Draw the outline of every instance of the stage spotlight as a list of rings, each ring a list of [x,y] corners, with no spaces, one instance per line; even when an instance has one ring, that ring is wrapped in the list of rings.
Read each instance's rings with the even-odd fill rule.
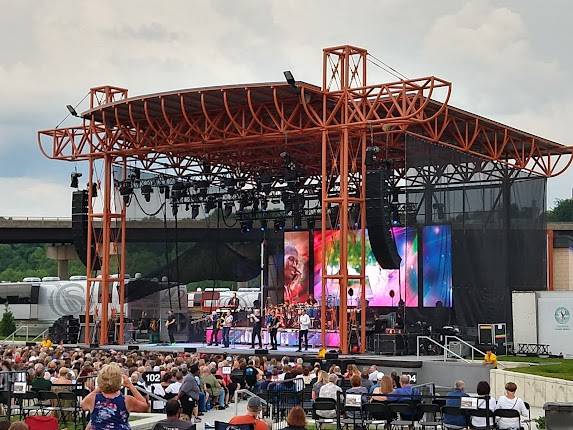
[[[241,232],[244,233],[250,232],[252,229],[253,224],[252,220],[243,220],[245,221],[240,221]]]
[[[293,215],[293,228],[294,230],[298,230],[301,229],[302,225],[302,214],[299,212],[295,212]]]
[[[76,190],[79,186],[79,179],[82,175],[82,173],[76,172],[72,172],[71,174],[70,187],[72,188],[76,188]]]
[[[191,208],[191,217],[192,219],[196,219],[199,214],[199,205],[192,205]]]
[[[380,147],[376,146],[371,146],[366,149],[366,154],[365,165],[371,167],[369,166],[373,166],[377,164],[377,155],[380,151]]]
[[[285,223],[286,224],[284,219],[278,219],[274,221],[274,231],[277,232],[284,231],[285,227]]]
[[[178,205],[179,204],[176,203],[172,204],[172,214],[175,218],[177,216],[178,212]]]
[[[133,192],[133,188],[129,183],[125,183],[119,188],[120,194],[123,198],[124,203],[127,205],[129,203],[130,197]]]
[[[268,206],[268,200],[265,198],[261,198],[260,201],[260,206],[262,210],[267,210]]]
[[[167,185],[161,185],[160,184],[159,189],[160,194],[166,194],[168,197],[169,193],[169,186]]]
[[[229,202],[228,202],[224,204],[224,215],[225,217],[229,217],[231,215],[234,208],[234,204]]]
[[[171,192],[171,198],[174,199],[178,199],[185,194],[185,184],[182,182],[178,181],[173,184]]]
[[[391,208],[391,222],[392,226],[401,226],[401,223],[399,211],[397,206],[396,205],[392,205]]]
[[[308,218],[307,220],[307,224],[308,230],[313,231],[315,228],[315,219],[311,218]]]
[[[266,194],[270,193],[272,188],[273,179],[270,175],[266,174],[262,174],[264,175],[261,175],[259,183],[260,183],[261,190]]]
[[[218,206],[214,196],[209,196],[205,204],[205,213],[209,213]]]
[[[147,184],[146,184],[141,187],[141,193],[143,196],[146,202],[150,202],[150,198],[152,193],[153,193],[153,189],[151,185]]]
[[[97,187],[97,183],[93,182],[95,183],[92,183],[92,198],[98,196]]]
[[[70,114],[71,115],[75,117],[79,117],[79,116],[76,110],[73,106],[68,104],[66,107]]]
[[[265,219],[261,219],[260,222],[260,229],[261,231],[265,231],[267,229],[268,225],[267,220]]]
[[[139,181],[141,176],[141,172],[139,168],[138,169],[137,167],[133,169],[133,173],[130,176],[132,180]]]
[[[283,73],[286,80],[288,84],[292,86],[293,88],[297,88],[295,79],[291,71],[284,71]]]

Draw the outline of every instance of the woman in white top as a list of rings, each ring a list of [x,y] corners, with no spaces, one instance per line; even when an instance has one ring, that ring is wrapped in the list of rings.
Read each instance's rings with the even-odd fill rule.
[[[486,398],[479,398],[477,404],[477,409],[486,409],[487,406],[491,412],[491,418],[488,420],[491,427],[493,424],[493,413],[496,408],[496,402],[494,398],[490,398],[486,402]],[[483,397],[490,395],[490,386],[488,382],[484,381],[480,381],[478,384],[476,389],[478,396]],[[486,427],[486,417],[472,417],[471,422],[474,427]]]
[[[518,411],[521,416],[521,420],[524,420],[528,418],[528,412],[522,399],[515,396],[515,393],[517,389],[517,385],[512,382],[508,382],[505,386],[506,395],[499,398],[496,409],[513,409]],[[520,419],[516,418],[498,418],[497,424],[499,429],[508,429],[519,428],[519,423]]]

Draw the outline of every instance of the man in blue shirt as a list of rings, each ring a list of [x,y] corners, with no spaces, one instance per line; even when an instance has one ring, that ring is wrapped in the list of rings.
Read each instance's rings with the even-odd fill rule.
[[[410,376],[406,374],[400,375],[400,387],[393,390],[388,396],[388,401],[398,402],[416,400],[419,398],[419,393],[410,384]]]
[[[468,396],[465,392],[465,383],[461,380],[457,380],[455,384],[454,390],[447,393],[447,397],[458,397],[456,398],[448,398],[446,401],[446,406],[455,407],[460,407],[461,402],[459,398]],[[459,426],[461,429],[467,425],[467,420],[465,416],[457,416],[445,414],[443,418],[443,422],[448,425],[455,426]]]

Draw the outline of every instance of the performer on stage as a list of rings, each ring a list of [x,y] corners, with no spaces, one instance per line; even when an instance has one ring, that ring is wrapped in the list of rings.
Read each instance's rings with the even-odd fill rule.
[[[167,331],[168,329],[169,340],[171,344],[175,344],[175,340],[174,336],[176,328],[176,320],[174,312],[171,310],[169,310],[167,316],[166,325]]]
[[[210,322],[212,327],[212,331],[210,341],[207,346],[209,346],[213,345],[218,346],[218,341],[217,337],[218,337],[219,330],[222,324],[222,318],[219,317],[219,314],[217,310],[214,310],[209,318],[209,322]]]
[[[233,297],[229,300],[228,305],[228,307],[232,309],[233,313],[234,312],[239,308],[239,300],[237,297],[237,292],[233,293]]]
[[[253,325],[252,329],[251,346],[252,349],[255,349],[255,340],[258,336],[259,344],[259,348],[263,349],[262,348],[261,330],[262,326],[262,319],[260,313],[260,309],[256,308],[253,313],[249,314],[249,319]]]
[[[271,318],[268,327],[270,335],[271,349],[273,350],[277,350],[278,346],[277,337],[278,329],[281,323],[280,318],[275,310],[274,309],[271,313]]]
[[[309,296],[307,300],[306,299],[306,304],[310,306],[316,306],[318,303],[316,299],[314,298],[313,294],[309,294]]]
[[[299,333],[299,344],[297,352],[301,352],[303,336],[305,341],[305,351],[308,350],[308,333],[311,323],[311,319],[307,314],[305,309],[301,309],[299,317],[299,326],[300,324]]]
[[[228,348],[230,343],[230,339],[229,338],[231,329],[233,324],[233,316],[230,310],[229,309],[226,313],[223,323],[223,343],[225,348]]]

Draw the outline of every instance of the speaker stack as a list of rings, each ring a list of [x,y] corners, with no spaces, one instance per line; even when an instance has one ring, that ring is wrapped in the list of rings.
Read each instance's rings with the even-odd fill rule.
[[[381,163],[372,158],[367,164],[366,187],[366,216],[369,239],[374,256],[382,268],[387,269],[400,269],[401,259],[391,230],[392,224],[392,211],[394,210],[392,202],[392,181],[393,171],[391,163],[384,161]]]
[[[88,206],[88,190],[80,190],[72,192],[72,231],[73,243],[80,260],[84,265],[87,265],[87,252]],[[92,244],[91,249],[92,263],[94,270],[99,270],[101,267],[101,262],[96,253],[95,240]]]
[[[74,344],[78,342],[78,340],[80,329],[80,324],[79,319],[73,318],[73,316],[65,316],[58,318],[49,329],[48,333],[50,338],[54,344],[58,344],[62,342],[66,344]]]

